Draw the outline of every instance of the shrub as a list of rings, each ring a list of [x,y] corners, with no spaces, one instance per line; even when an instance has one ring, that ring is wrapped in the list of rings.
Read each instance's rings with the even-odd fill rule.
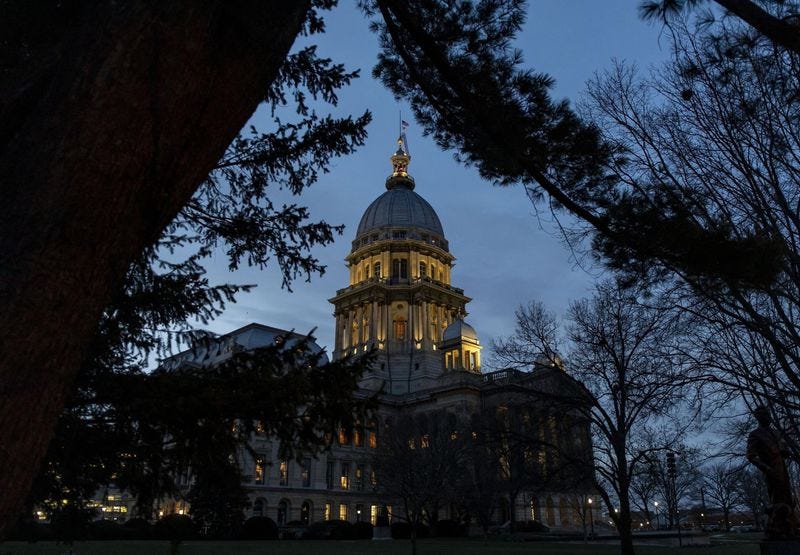
[[[89,523],[88,528],[88,538],[94,540],[114,540],[127,539],[126,531],[121,524],[111,520],[102,519]]]
[[[538,521],[530,520],[529,521],[517,523],[515,525],[515,530],[518,532],[530,532],[545,533],[549,532],[549,528]]]
[[[434,527],[434,532],[437,537],[449,538],[464,537],[467,535],[467,527],[463,524],[453,520],[445,519],[437,521]]]
[[[411,535],[412,526],[410,523],[403,521],[391,523],[391,534],[393,539],[410,539]],[[429,536],[429,528],[421,523],[417,525],[417,538],[425,538]]]
[[[349,521],[330,521],[334,524],[331,530],[329,538],[333,540],[351,540],[355,538],[353,526]]]
[[[146,540],[152,538],[152,525],[146,520],[142,518],[134,518],[125,522],[123,526],[126,532],[126,536],[128,539],[141,540]]]
[[[327,521],[317,522],[311,524],[303,535],[303,539],[312,539],[316,540],[329,539],[341,540],[346,539],[354,539],[353,525],[347,521],[339,520],[331,520]]]
[[[156,522],[153,528],[154,535],[157,539],[166,540],[173,542],[179,542],[185,540],[194,539],[197,535],[195,524],[188,515],[171,514],[164,517]]]
[[[353,532],[355,539],[371,539],[373,536],[373,528],[372,524],[368,522],[361,521],[357,522],[353,525]]]
[[[278,526],[271,518],[262,516],[255,516],[245,520],[242,530],[242,534],[243,539],[254,540],[278,540]]]

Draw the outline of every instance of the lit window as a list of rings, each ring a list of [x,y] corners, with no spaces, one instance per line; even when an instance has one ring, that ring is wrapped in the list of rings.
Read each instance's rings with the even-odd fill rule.
[[[348,520],[348,508],[347,504],[341,503],[339,505],[339,520],[343,520],[344,521]]]
[[[370,483],[373,487],[377,486],[378,482],[377,478],[377,474],[375,470],[371,468],[370,477]]]
[[[254,480],[255,484],[263,485],[265,476],[265,459],[260,456],[255,458],[255,463]]]
[[[379,508],[378,505],[371,505],[370,508],[370,522],[374,527],[377,523],[378,511]]]
[[[423,448],[428,448],[430,444],[430,437],[427,433],[421,437],[420,444],[422,449]]]
[[[395,339],[400,341],[405,340],[406,336],[406,321],[402,318],[394,321],[394,331]]]
[[[349,463],[342,462],[341,466],[340,487],[345,490],[349,489]]]
[[[340,427],[338,433],[338,443],[341,445],[349,445],[350,441],[350,435],[348,432],[348,430],[343,427]]]
[[[416,449],[416,440],[414,437],[410,437],[412,438],[409,438],[407,444],[408,444],[408,448],[412,450]]]
[[[284,486],[288,485],[288,461],[282,459],[279,464],[279,485]]]
[[[377,435],[375,431],[376,430],[370,430],[366,433],[368,433],[368,444],[371,449],[376,449],[377,447]]]
[[[363,429],[360,423],[357,423],[353,431],[353,443],[355,447],[363,447]]]
[[[332,519],[332,503],[328,502],[324,504],[324,521],[328,521]]]

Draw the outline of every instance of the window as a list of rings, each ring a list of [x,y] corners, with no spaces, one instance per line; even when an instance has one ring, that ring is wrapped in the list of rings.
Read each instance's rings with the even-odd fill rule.
[[[362,491],[364,488],[364,464],[357,464],[355,471],[355,486],[357,491]]]
[[[381,277],[381,264],[380,262],[376,262],[373,267],[374,269],[374,277],[379,278]]]
[[[310,487],[311,483],[310,474],[311,463],[311,459],[306,458],[302,461],[301,465],[301,469],[302,487]]]
[[[345,427],[340,427],[338,431],[338,441],[339,445],[350,445],[350,435]]]
[[[370,482],[371,486],[376,487],[378,483],[377,475],[375,470],[373,467],[370,472]]]
[[[427,433],[421,436],[420,442],[421,448],[425,449],[429,447],[430,445],[430,437]]]
[[[288,502],[285,500],[281,500],[278,506],[277,513],[277,523],[280,527],[286,523],[288,514]]]
[[[370,265],[368,264],[367,263],[364,267],[364,273],[365,279],[369,279],[370,277]]]
[[[401,341],[406,340],[406,320],[401,318],[394,321],[394,335],[396,340]]]
[[[356,520],[357,522],[361,522],[363,510],[363,504],[356,504]]]
[[[339,520],[344,520],[345,522],[348,518],[348,508],[347,504],[343,503],[339,503]]]
[[[474,352],[470,352],[468,353],[469,361],[469,368],[472,370],[476,369],[477,365],[477,360],[476,353]]]
[[[392,278],[407,279],[408,277],[408,261],[405,259],[393,259],[392,264]]]
[[[392,237],[394,239],[405,239],[406,237],[406,232],[404,231],[394,231]]]
[[[254,502],[253,509],[253,516],[264,516],[265,505],[265,501],[263,498],[259,498]]]
[[[353,431],[353,443],[355,447],[363,447],[363,427],[360,422],[357,422],[355,427]]]
[[[259,420],[256,423],[255,430],[256,434],[261,435],[265,435],[266,433],[266,427],[263,421]]]
[[[345,490],[349,489],[349,469],[350,463],[343,462],[341,465],[340,481],[340,485],[341,489]]]
[[[370,508],[370,522],[374,527],[377,523],[378,512],[379,508],[378,505],[371,505]]]
[[[288,460],[281,460],[279,463],[279,485],[284,486],[288,485]]]
[[[326,466],[326,485],[327,489],[333,489],[334,469],[334,460],[328,460]]]
[[[427,276],[427,266],[425,262],[420,262],[419,265],[419,275],[421,278]]]
[[[377,434],[375,430],[374,429],[370,429],[367,433],[368,437],[368,444],[369,448],[374,449],[378,448],[377,447]]]
[[[328,502],[324,504],[324,513],[323,518],[326,522],[332,519],[332,503]]]
[[[258,485],[263,485],[265,482],[265,467],[266,465],[265,458],[261,456],[257,456],[255,460],[254,482]]]
[[[301,506],[300,515],[300,520],[303,524],[308,525],[310,521],[311,507],[311,503],[308,501],[304,501]]]

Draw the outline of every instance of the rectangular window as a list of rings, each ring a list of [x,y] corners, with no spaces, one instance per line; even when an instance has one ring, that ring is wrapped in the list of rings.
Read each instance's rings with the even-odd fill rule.
[[[408,277],[408,263],[407,259],[393,259],[392,264],[392,278],[407,279]]]
[[[339,520],[343,520],[344,521],[348,520],[348,508],[347,504],[343,503],[339,503]]]
[[[341,489],[345,490],[349,489],[349,468],[350,464],[345,462],[344,461],[341,465],[340,485]]]
[[[311,483],[310,471],[311,467],[311,459],[306,458],[302,462],[301,473],[302,479],[302,483],[303,487],[310,487]]]
[[[355,486],[357,491],[362,491],[364,487],[364,464],[357,464],[355,472]]]
[[[372,468],[370,474],[370,482],[371,486],[375,487],[378,483],[377,474],[374,468]]]
[[[326,466],[326,485],[327,489],[333,489],[334,477],[334,460],[328,460]]]
[[[360,423],[357,423],[353,431],[353,443],[355,447],[363,447],[363,428]]]
[[[266,427],[263,421],[259,420],[256,423],[255,430],[256,434],[261,435],[265,435],[266,433]]]
[[[338,431],[338,443],[341,445],[350,445],[350,435],[348,432],[348,430],[341,426]]]
[[[324,521],[328,521],[332,519],[332,503],[328,502],[327,501],[324,505]]]
[[[257,456],[255,460],[254,482],[258,485],[263,485],[265,482],[265,467],[266,465],[265,458],[261,456]]]
[[[284,486],[288,485],[288,460],[281,460],[279,464],[279,485]]]
[[[379,508],[378,505],[371,505],[370,508],[370,522],[374,527],[377,523],[378,512]]]

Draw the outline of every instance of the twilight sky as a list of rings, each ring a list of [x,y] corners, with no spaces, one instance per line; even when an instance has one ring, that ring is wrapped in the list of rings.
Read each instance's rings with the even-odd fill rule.
[[[328,33],[312,38],[319,46],[320,55],[345,63],[349,69],[361,68],[361,79],[341,93],[337,114],[373,112],[367,143],[355,155],[334,161],[331,171],[298,199],[285,201],[310,206],[312,217],[347,226],[344,233],[333,245],[314,252],[328,267],[324,276],[293,284],[293,293],[280,289],[280,274],[272,268],[265,271],[246,269],[229,274],[224,255],[220,254],[209,267],[209,277],[214,282],[253,283],[259,285],[209,326],[216,333],[226,333],[253,321],[305,333],[316,327],[318,342],[332,351],[334,324],[329,298],[349,282],[344,261],[363,210],[384,190],[384,180],[390,172],[389,156],[395,148],[399,110],[410,124],[407,135],[412,160],[408,172],[416,179],[416,191],[436,209],[456,260],[452,282],[472,298],[467,319],[476,329],[484,347],[491,338],[512,333],[515,307],[530,300],[540,300],[561,316],[571,300],[586,296],[599,274],[577,266],[544,212],[540,221],[521,187],[498,188],[480,179],[476,171],[458,166],[450,153],[440,151],[431,140],[422,136],[408,108],[397,102],[370,74],[378,51],[377,40],[351,2],[344,1],[327,18]],[[516,45],[524,51],[526,66],[549,74],[557,80],[552,96],[577,101],[593,73],[610,67],[612,59],[634,61],[643,70],[667,56],[667,41],[659,26],[640,21],[637,15],[638,0],[530,0],[528,19]],[[262,120],[257,112],[251,123],[257,126]]]

